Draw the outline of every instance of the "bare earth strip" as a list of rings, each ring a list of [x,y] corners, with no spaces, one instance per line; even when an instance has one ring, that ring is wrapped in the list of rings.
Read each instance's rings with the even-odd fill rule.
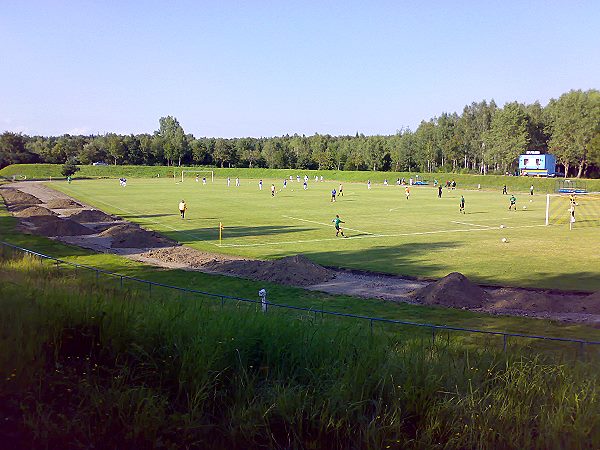
[[[10,212],[19,217],[21,231],[45,235],[63,242],[100,252],[121,255],[150,265],[234,276],[304,287],[311,290],[365,298],[376,298],[389,301],[446,306],[494,314],[517,315],[600,325],[600,292],[587,296],[575,293],[563,293],[513,288],[492,288],[480,289],[459,274],[461,282],[452,274],[436,282],[417,281],[396,276],[321,267],[299,254],[274,261],[251,260],[233,256],[203,252],[181,245],[158,234],[83,204],[63,193],[55,191],[40,182],[17,182],[0,189]],[[478,296],[472,292],[482,292]]]

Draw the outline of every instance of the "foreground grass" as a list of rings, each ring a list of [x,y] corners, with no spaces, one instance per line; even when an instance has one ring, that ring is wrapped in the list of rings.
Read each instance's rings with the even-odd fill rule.
[[[237,306],[215,307],[209,302],[149,297],[133,292],[107,289],[82,280],[74,271],[58,271],[29,258],[6,258],[0,261],[0,406],[4,419],[0,427],[5,444],[18,448],[293,448],[594,448],[600,445],[598,389],[598,363],[533,356],[512,352],[506,355],[480,342],[479,349],[466,351],[458,339],[430,341],[375,331],[351,323],[271,312],[265,315],[251,307]]]

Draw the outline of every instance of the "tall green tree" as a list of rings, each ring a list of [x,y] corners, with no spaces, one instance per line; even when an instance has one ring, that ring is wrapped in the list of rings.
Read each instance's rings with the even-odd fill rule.
[[[164,150],[164,156],[167,160],[168,165],[174,165],[175,160],[180,167],[183,159],[188,154],[188,150],[186,135],[183,129],[176,118],[171,116],[159,118],[159,126],[158,135],[161,137]]]
[[[573,90],[561,96],[558,100],[552,99],[546,108],[548,120],[548,131],[551,136],[548,146],[551,153],[555,154],[560,162],[565,168],[565,175],[568,176],[570,167],[573,166],[577,167],[577,178],[581,177],[588,163],[588,154],[591,149],[590,144],[600,130],[600,91],[596,90],[583,91],[579,90]]]
[[[483,134],[483,139],[485,144],[486,158],[488,162],[494,165],[496,170],[507,172],[511,166],[515,163],[519,155],[523,153],[527,150],[529,143],[529,135],[527,129],[528,121],[523,105],[514,102],[508,103],[502,109],[496,110],[492,118],[490,129]]]

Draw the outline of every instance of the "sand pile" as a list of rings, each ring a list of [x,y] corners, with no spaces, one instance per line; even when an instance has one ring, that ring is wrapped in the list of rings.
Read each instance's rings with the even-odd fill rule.
[[[112,222],[116,220],[116,219],[105,213],[101,211],[97,210],[82,210],[70,215],[69,218],[70,219],[80,223],[106,222]]]
[[[56,198],[50,200],[46,203],[47,207],[51,209],[66,209],[81,208],[82,205],[70,199],[62,198]]]
[[[188,247],[180,246],[168,247],[149,250],[141,255],[141,256],[158,260],[165,263],[180,264],[194,268],[203,267],[209,263],[226,262],[234,260],[243,260],[243,258],[234,256],[214,254],[204,252]]]
[[[75,236],[93,234],[96,232],[76,222],[69,219],[64,219],[54,216],[36,216],[27,218],[27,222],[31,223],[34,226],[33,233],[51,237],[59,236]]]
[[[20,191],[15,189],[9,188],[1,188],[0,192],[10,210],[14,207],[25,205],[35,205],[43,203],[35,196]]]
[[[426,286],[414,292],[413,296],[422,303],[430,305],[439,305],[456,308],[476,308],[481,307],[488,301],[488,294],[481,288],[473,283],[463,275],[457,272],[454,272],[441,279]]]
[[[176,243],[164,237],[157,233],[145,230],[139,227],[129,224],[116,225],[100,233],[98,237],[112,237],[112,242],[111,246],[114,248],[143,248],[164,247],[176,245]]]
[[[204,265],[204,267],[221,272],[258,280],[267,281],[275,283],[299,286],[307,286],[322,283],[335,277],[334,272],[310,261],[309,259],[302,255],[295,255],[272,261],[248,261],[212,262]]]
[[[46,208],[37,205],[35,206],[28,206],[14,213],[14,216],[24,218],[40,216],[53,216],[54,214],[52,211]]]

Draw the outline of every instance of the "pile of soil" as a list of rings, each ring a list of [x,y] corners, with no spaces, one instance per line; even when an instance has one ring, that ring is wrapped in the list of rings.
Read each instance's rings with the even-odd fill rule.
[[[76,236],[94,234],[95,232],[89,228],[69,219],[64,219],[54,216],[35,216],[27,218],[27,222],[31,223],[35,227],[31,231],[36,234],[50,237],[61,236]]]
[[[14,216],[24,218],[40,216],[51,216],[56,215],[52,211],[48,209],[41,206],[29,206],[14,213]]]
[[[524,290],[507,288],[503,288],[492,291],[490,304],[484,310],[491,312],[514,311],[543,312],[552,314],[559,313],[571,313],[600,314],[600,293],[593,294],[589,296],[585,296],[572,294],[565,294],[537,291]]]
[[[169,247],[152,249],[139,255],[145,258],[158,260],[164,263],[178,265],[183,265],[189,267],[196,268],[203,267],[210,263],[219,263],[228,262],[234,260],[243,260],[243,258],[234,256],[215,254],[203,252],[189,247],[181,246]]]
[[[302,255],[295,255],[272,261],[251,261],[245,260],[241,261],[215,262],[208,263],[204,267],[218,272],[231,274],[248,278],[282,284],[298,286],[307,286],[322,283],[336,277],[334,272],[310,261],[309,259]]]
[[[413,293],[414,298],[424,304],[431,305],[440,305],[455,308],[478,308],[483,306],[489,299],[489,294],[480,287],[473,283],[461,273],[453,272],[445,277],[418,290]]]
[[[82,210],[69,216],[69,219],[74,220],[77,222],[82,223],[107,222],[112,222],[116,220],[116,219],[105,213],[101,211],[97,210]]]
[[[0,188],[0,194],[4,199],[5,203],[10,207],[13,207],[25,205],[36,205],[42,203],[38,198],[34,196],[20,191],[15,189],[9,188]]]
[[[111,248],[148,248],[173,246],[177,243],[170,240],[157,233],[145,230],[139,227],[129,224],[121,224],[109,228],[103,232],[99,233],[99,237],[111,237],[112,241]]]
[[[51,209],[66,209],[81,208],[82,205],[70,199],[64,198],[55,198],[50,200],[46,203],[47,207]]]

